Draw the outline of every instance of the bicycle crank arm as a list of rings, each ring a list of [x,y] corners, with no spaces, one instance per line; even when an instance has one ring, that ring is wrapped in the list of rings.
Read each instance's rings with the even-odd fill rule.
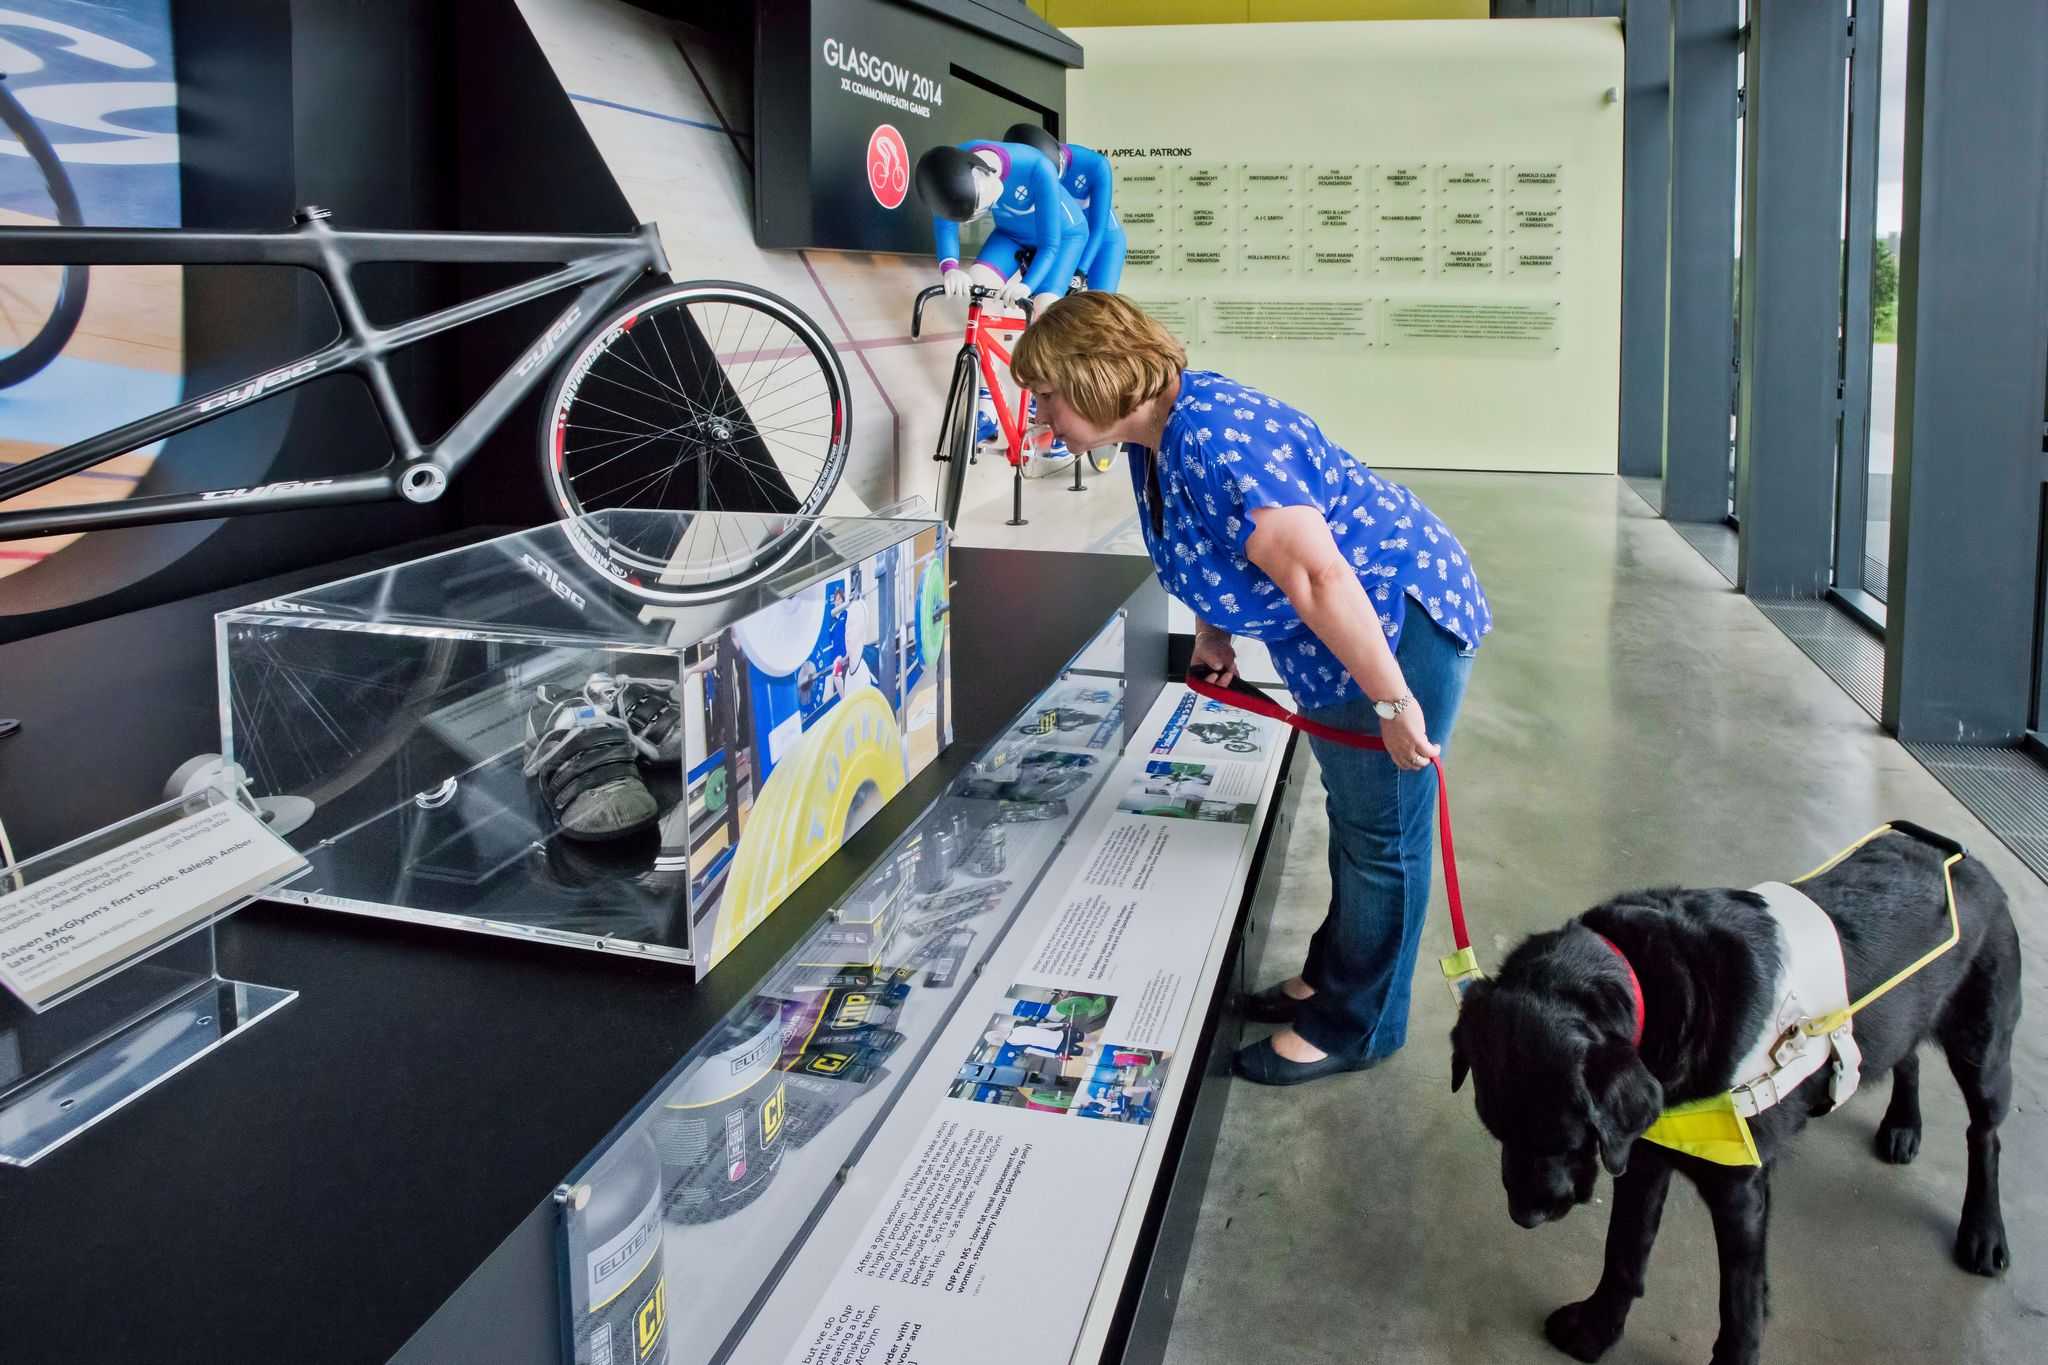
[[[71,505],[0,514],[0,539],[25,538],[124,527],[209,519],[255,512],[284,511],[323,506],[397,500],[397,480],[389,470],[327,479],[289,480],[243,488],[215,490],[198,494],[179,494],[132,498],[121,501]]]

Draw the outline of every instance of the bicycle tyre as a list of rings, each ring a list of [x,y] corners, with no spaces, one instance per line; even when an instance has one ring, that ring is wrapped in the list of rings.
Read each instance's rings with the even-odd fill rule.
[[[973,438],[978,395],[979,349],[969,344],[963,346],[956,359],[941,427],[937,456],[941,461],[937,508],[948,529],[956,528],[968,468],[974,455]]]
[[[15,386],[39,372],[60,354],[76,331],[84,309],[88,285],[88,266],[75,265],[63,267],[58,293],[47,319],[23,345],[0,357],[0,388]],[[61,162],[47,137],[0,77],[0,120],[21,144],[41,172],[61,226],[78,227],[84,224],[76,193]]]
[[[850,386],[835,349],[810,317],[782,298],[744,283],[708,280],[666,285],[619,305],[585,330],[552,382],[542,410],[541,453],[544,485],[580,556],[635,595],[665,602],[698,601],[730,592],[785,563],[808,539],[844,471],[851,434]],[[695,520],[678,513],[719,513],[711,537],[692,533]]]

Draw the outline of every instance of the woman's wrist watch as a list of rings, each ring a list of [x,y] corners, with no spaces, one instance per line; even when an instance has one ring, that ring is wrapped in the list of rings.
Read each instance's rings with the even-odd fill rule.
[[[1412,695],[1404,694],[1400,697],[1391,701],[1375,700],[1373,704],[1376,714],[1383,720],[1395,719],[1404,713],[1415,704]]]

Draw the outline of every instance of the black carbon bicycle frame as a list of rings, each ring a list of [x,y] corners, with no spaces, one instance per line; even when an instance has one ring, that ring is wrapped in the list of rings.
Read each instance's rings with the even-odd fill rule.
[[[352,372],[364,379],[393,443],[392,459],[370,473],[0,513],[0,540],[331,505],[400,500],[432,502],[518,402],[551,371],[546,362],[581,338],[591,323],[650,271],[666,276],[670,267],[653,224],[622,234],[543,235],[336,230],[321,211],[308,208],[290,230],[268,232],[0,227],[0,265],[276,265],[302,267],[320,276],[342,325],[337,340],[296,360],[0,471],[0,503],[329,374]],[[578,295],[442,438],[428,446],[418,441],[385,362],[392,353],[438,334],[569,287]],[[370,322],[350,281],[350,269],[367,262],[478,264],[549,263],[560,269],[389,328]]]

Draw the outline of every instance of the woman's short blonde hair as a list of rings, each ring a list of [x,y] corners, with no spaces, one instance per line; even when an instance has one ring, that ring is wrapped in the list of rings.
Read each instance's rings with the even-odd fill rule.
[[[1020,337],[1011,363],[1012,374],[1023,387],[1056,390],[1080,416],[1103,427],[1121,420],[1139,407],[1176,386],[1187,362],[1184,348],[1166,330],[1130,301],[1115,293],[1085,292],[1063,298],[1044,311]]]

